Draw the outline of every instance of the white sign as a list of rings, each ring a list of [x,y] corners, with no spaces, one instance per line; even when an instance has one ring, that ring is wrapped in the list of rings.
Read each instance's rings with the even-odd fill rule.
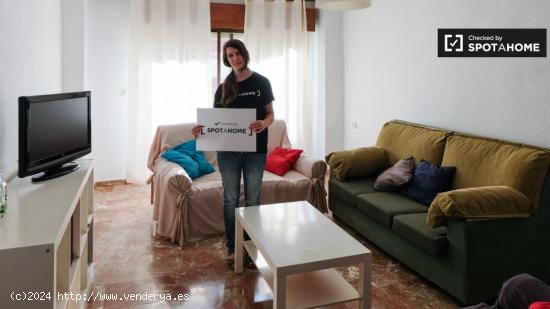
[[[256,120],[256,109],[224,108],[197,108],[197,124],[204,126],[201,131],[197,139],[197,150],[204,151],[227,151],[250,152],[256,152],[256,134],[249,129],[249,125]]]

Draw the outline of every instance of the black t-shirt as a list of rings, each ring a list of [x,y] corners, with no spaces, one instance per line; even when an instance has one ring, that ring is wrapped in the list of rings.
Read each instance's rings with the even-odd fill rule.
[[[242,81],[238,82],[238,95],[229,108],[251,108],[256,109],[256,120],[263,120],[266,116],[266,105],[274,101],[271,85],[267,78],[255,72],[254,71],[250,77]],[[257,153],[267,153],[268,127],[257,135]],[[214,100],[214,107],[217,108],[225,108],[224,107],[221,101],[223,84],[220,84],[217,89]]]

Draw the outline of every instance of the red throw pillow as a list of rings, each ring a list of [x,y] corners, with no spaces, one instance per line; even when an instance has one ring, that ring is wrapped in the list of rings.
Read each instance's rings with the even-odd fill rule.
[[[534,302],[536,303],[532,303],[529,307],[529,309],[550,309],[550,302]]]
[[[267,156],[265,170],[266,170],[282,177],[286,172],[287,173],[299,158],[303,150],[297,149],[283,148],[278,146]]]

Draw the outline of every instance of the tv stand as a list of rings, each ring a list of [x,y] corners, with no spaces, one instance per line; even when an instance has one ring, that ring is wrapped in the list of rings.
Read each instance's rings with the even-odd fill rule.
[[[86,300],[81,297],[91,290],[91,279],[93,275],[93,256],[94,212],[93,185],[94,173],[92,160],[79,159],[80,168],[67,176],[40,183],[32,183],[30,177],[20,178],[16,177],[8,183],[8,211],[0,223],[0,308],[21,309],[61,309],[86,308]]]
[[[67,174],[72,172],[76,170],[80,167],[77,163],[72,162],[63,165],[57,166],[45,171],[43,174],[39,174],[35,176],[32,177],[32,182],[39,182],[59,177]]]

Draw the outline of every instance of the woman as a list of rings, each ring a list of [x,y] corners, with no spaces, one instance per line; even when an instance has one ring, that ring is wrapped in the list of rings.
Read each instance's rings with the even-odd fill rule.
[[[214,108],[251,108],[256,109],[256,120],[249,125],[250,129],[256,133],[257,148],[255,152],[234,152],[218,151],[217,160],[220,170],[224,192],[224,218],[228,252],[228,265],[231,269],[234,264],[235,209],[239,204],[241,171],[243,175],[245,199],[246,206],[260,205],[260,195],[267,150],[268,132],[267,128],[274,121],[274,116],[272,103],[274,99],[270,83],[268,79],[248,68],[249,54],[244,44],[238,40],[228,40],[223,47],[223,64],[232,69],[223,83],[217,88],[214,101]],[[198,138],[202,125],[198,125],[192,128],[193,135]],[[254,266],[248,261],[247,266]]]

